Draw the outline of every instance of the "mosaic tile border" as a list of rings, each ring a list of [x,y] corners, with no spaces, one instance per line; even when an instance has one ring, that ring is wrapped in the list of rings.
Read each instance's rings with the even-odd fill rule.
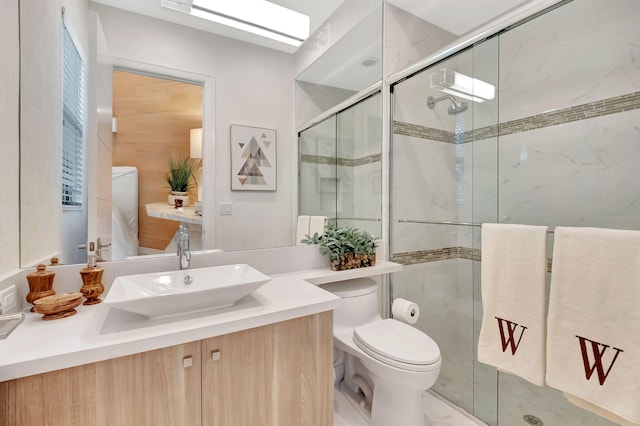
[[[451,132],[404,122],[394,121],[393,130],[394,134],[409,136],[435,141],[450,143],[455,143],[455,134]]]
[[[381,153],[373,154],[363,157],[355,159],[351,159],[338,157],[338,158],[326,156],[322,156],[303,154],[300,157],[300,161],[304,163],[327,165],[334,165],[350,167],[354,167],[381,162]]]
[[[304,163],[311,163],[325,165],[336,165],[336,158],[334,157],[322,156],[302,154],[300,157],[300,161]]]
[[[371,164],[377,163],[381,162],[381,153],[375,153],[377,154],[373,154],[363,157],[354,160],[354,166],[356,167]]]
[[[425,250],[409,252],[393,253],[391,261],[404,265],[408,265],[432,262],[459,258],[458,252],[459,247],[445,247],[445,248]]]
[[[446,260],[455,259],[462,259],[476,261],[481,261],[481,249],[459,246],[457,247],[448,247],[436,249],[424,250],[408,252],[393,253],[391,261],[405,265],[412,265]],[[551,272],[552,264],[552,258],[547,258],[547,272]]]
[[[623,112],[640,109],[640,91],[614,97],[535,115],[494,125],[459,133],[451,132],[398,121],[394,121],[394,134],[416,137],[429,140],[450,143],[466,143],[538,129]]]
[[[405,265],[419,264],[452,259],[456,259],[481,260],[480,250],[466,247],[456,246],[458,247],[446,247],[442,248],[407,252],[393,253],[391,261]]]

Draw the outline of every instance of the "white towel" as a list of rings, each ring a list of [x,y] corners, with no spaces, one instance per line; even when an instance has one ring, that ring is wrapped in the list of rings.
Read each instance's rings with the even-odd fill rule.
[[[324,228],[328,219],[326,216],[311,216],[310,221],[310,226],[309,233],[312,237],[317,231],[318,235],[322,235],[324,232]]]
[[[540,387],[544,384],[545,350],[546,276],[547,264],[546,245],[547,227],[539,226],[496,224],[482,224],[482,237],[481,289],[482,295],[483,317],[478,346],[478,361],[494,366],[503,371],[517,375]]]
[[[308,215],[302,215],[298,217],[296,233],[296,245],[302,245],[301,240],[304,239],[307,234],[309,234],[310,216]]]
[[[547,363],[547,384],[564,392],[568,400],[606,417],[617,416],[630,424],[640,424],[640,232],[589,228],[560,228],[555,229],[555,237],[548,320]]]

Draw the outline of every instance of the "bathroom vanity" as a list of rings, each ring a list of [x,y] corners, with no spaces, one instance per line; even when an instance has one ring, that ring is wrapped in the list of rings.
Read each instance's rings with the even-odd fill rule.
[[[332,425],[331,311],[316,314],[202,340],[8,381],[0,383],[0,424],[5,425],[168,425],[298,425]]]
[[[372,276],[399,270],[399,265],[381,261],[378,266],[349,271],[310,270],[270,275],[271,281],[231,307],[206,314],[187,314],[174,318],[152,319],[100,305],[79,307],[77,315],[57,321],[42,321],[39,315],[30,314],[8,339],[0,342],[0,426],[37,424],[58,425],[272,425],[296,425],[329,426],[333,424],[333,347],[332,310],[340,304],[339,298],[321,289],[316,285],[362,276]]]

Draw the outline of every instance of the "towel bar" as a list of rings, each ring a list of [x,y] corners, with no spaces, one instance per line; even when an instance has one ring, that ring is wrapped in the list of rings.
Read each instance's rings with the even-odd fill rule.
[[[483,224],[482,223],[462,222],[440,221],[441,222],[436,221],[414,220],[405,219],[401,219],[397,221],[400,223],[429,224],[438,225],[470,226],[479,227]],[[554,233],[554,229],[552,228],[548,230],[547,229],[547,233],[552,234]]]

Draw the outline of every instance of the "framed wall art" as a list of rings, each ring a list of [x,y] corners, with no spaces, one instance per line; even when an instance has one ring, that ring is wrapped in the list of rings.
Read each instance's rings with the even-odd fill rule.
[[[276,130],[238,125],[231,125],[230,133],[231,145],[231,191],[276,191],[277,183]]]

